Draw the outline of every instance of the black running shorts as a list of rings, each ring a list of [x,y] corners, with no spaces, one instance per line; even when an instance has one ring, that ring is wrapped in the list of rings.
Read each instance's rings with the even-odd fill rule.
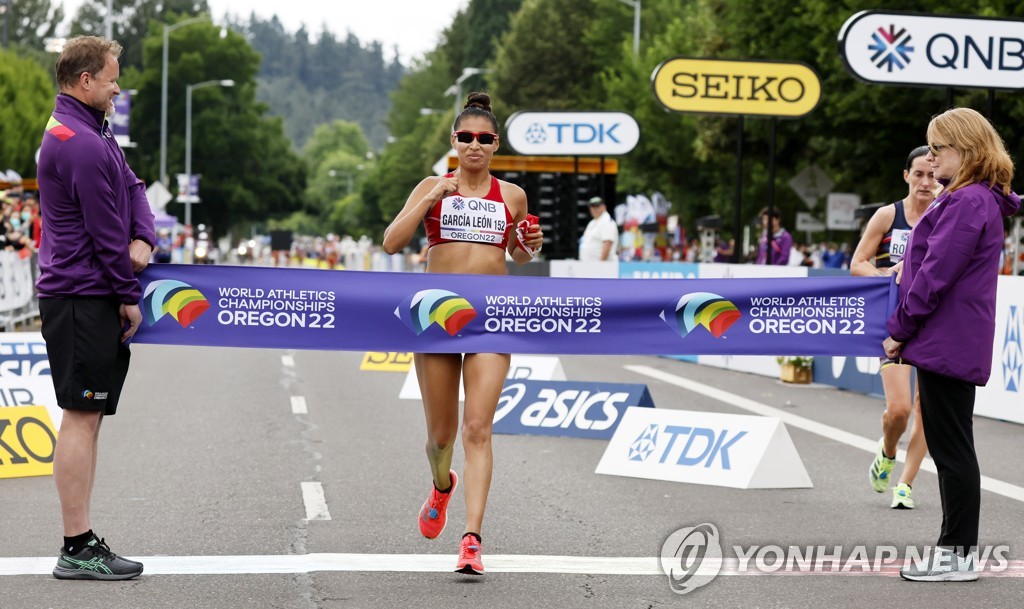
[[[120,304],[116,299],[80,297],[58,298],[39,298],[39,306],[42,325],[41,330],[46,346],[57,402],[62,409],[102,412],[109,416],[115,414],[121,391],[129,369],[130,349],[121,341],[122,327],[119,317]]]

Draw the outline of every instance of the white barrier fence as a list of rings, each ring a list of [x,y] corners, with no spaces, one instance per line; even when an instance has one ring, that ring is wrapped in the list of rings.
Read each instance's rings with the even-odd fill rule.
[[[34,296],[34,286],[35,274],[33,270],[33,262],[31,257],[23,257],[16,252],[6,251],[0,251],[0,328],[8,332],[14,331],[18,324],[24,324],[38,317],[38,309],[37,302]]]

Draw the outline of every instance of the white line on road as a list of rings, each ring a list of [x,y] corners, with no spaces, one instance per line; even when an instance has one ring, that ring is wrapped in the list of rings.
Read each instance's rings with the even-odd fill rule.
[[[308,414],[307,404],[304,396],[291,396],[291,408],[293,414]]]
[[[229,575],[342,571],[355,572],[452,572],[457,559],[454,555],[428,554],[382,554],[317,553],[304,555],[232,556],[171,556],[129,557],[144,562],[146,575]],[[484,558],[488,573],[526,573],[665,576],[656,557],[605,557],[530,555],[489,555]],[[753,563],[740,564],[737,558],[724,558],[719,575],[791,576],[796,575],[873,576],[896,577],[903,561],[851,561],[842,563],[826,562],[822,566],[802,568],[791,562],[771,573],[756,569]],[[55,557],[0,558],[0,576],[33,575],[50,575],[55,563]],[[1010,560],[1001,565],[994,563],[982,573],[982,577],[1024,577],[1024,560]],[[710,559],[701,568],[713,568]]]
[[[282,355],[281,360],[283,365],[290,368],[295,366],[294,356],[290,355]]]
[[[303,499],[305,505],[306,515],[306,520],[331,520],[331,516],[326,501],[323,488],[321,482],[302,482],[301,484]]]
[[[717,400],[762,416],[779,418],[786,424],[874,454],[878,449],[878,441],[853,434],[838,428],[817,422],[714,387],[646,366],[636,366],[628,365],[626,369]],[[1024,488],[985,476],[981,476],[981,489],[1024,502]],[[925,457],[920,469],[934,473],[937,471],[933,460]],[[896,456],[898,461],[905,462],[906,452],[901,449]]]

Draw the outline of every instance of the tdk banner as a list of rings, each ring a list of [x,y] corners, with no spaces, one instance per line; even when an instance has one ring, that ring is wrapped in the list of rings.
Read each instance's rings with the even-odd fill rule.
[[[549,435],[610,440],[626,408],[632,406],[653,408],[654,404],[646,384],[632,384],[559,381],[507,380],[503,389],[494,418],[493,433],[505,434]]]

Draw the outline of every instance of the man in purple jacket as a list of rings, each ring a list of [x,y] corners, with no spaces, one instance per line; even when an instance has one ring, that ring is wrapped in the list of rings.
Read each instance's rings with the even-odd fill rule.
[[[899,283],[899,302],[886,327],[890,334],[883,344],[886,355],[917,367],[922,419],[927,445],[938,470],[943,519],[936,550],[925,560],[900,572],[903,578],[918,581],[970,581],[979,579],[973,556],[978,543],[980,511],[980,471],[973,440],[973,415],[976,385],[985,385],[990,377],[995,325],[995,309],[999,258],[1003,240],[1003,216],[1012,216],[1020,207],[1020,198],[1009,188],[1015,169],[1001,139],[986,119],[972,109],[955,108],[933,118],[928,127],[929,159],[935,178],[947,187],[920,218],[910,235]]]
[[[99,429],[104,415],[114,415],[128,370],[130,351],[124,342],[134,334],[142,319],[139,306],[141,286],[135,275],[147,266],[155,241],[154,218],[145,196],[145,186],[129,168],[108,124],[118,93],[120,44],[90,35],[69,39],[55,65],[59,92],[42,140],[38,165],[38,177],[43,230],[39,254],[40,276],[37,282],[42,326],[58,404],[64,412],[54,458],[54,475],[62,510],[64,541],[53,575],[61,579],[124,580],[141,575],[143,564],[118,557],[92,529],[89,509],[95,476]]]

